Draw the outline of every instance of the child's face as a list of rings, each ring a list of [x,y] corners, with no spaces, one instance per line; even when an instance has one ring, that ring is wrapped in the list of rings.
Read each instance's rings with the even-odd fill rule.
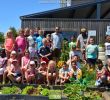
[[[67,69],[68,67],[68,66],[64,64],[63,67],[63,69]]]
[[[25,56],[29,56],[29,52],[25,52]]]
[[[94,44],[94,39],[92,38],[90,38],[89,42],[91,43],[89,44]]]
[[[75,62],[71,62],[73,63],[71,64],[73,69],[76,70],[76,63]]]
[[[101,64],[100,62],[98,65],[98,68],[102,68],[103,66],[102,62]]]

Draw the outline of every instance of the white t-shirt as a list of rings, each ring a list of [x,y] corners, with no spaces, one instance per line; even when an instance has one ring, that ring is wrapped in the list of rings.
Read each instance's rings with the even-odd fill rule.
[[[105,45],[105,55],[110,55],[110,43],[106,42]]]
[[[77,41],[80,41],[80,47],[81,49],[85,48],[85,46],[89,38],[88,36],[85,40],[82,35],[81,33],[77,38]]]
[[[33,46],[35,42],[34,43],[34,39],[32,35],[31,35],[27,37],[28,43],[29,41],[29,47],[32,47]]]

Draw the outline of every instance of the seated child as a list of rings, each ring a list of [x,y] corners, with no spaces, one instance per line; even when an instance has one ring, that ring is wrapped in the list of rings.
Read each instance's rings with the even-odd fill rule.
[[[35,69],[35,62],[34,61],[30,61],[30,63],[29,67],[25,72],[25,77],[28,84],[33,83],[35,83],[36,70]]]
[[[71,64],[72,68],[70,76],[76,80],[83,78],[82,77],[82,73],[81,69],[77,67],[77,65],[75,61],[72,61]]]
[[[10,81],[14,83],[15,82],[20,83],[21,81],[21,77],[22,77],[20,68],[18,64],[18,61],[17,60],[13,60],[10,68],[9,67],[7,78],[8,76],[9,80],[12,80]]]
[[[55,85],[57,77],[57,74],[56,65],[55,61],[51,60],[50,60],[48,65],[47,72],[47,83],[48,85],[52,84]]]
[[[65,61],[62,67],[59,71],[59,77],[61,80],[60,79],[60,84],[64,84],[64,83],[69,81],[70,75],[70,73],[71,71]]]
[[[37,83],[41,84],[45,84],[46,82],[47,69],[47,66],[45,61],[42,61],[39,68],[36,70],[38,71],[37,78]]]
[[[106,74],[105,76],[106,68],[103,67],[103,64],[101,60],[99,59],[98,58],[97,63],[96,76],[96,80],[95,84],[96,86],[100,86],[102,84],[106,82],[103,80],[106,80]]]

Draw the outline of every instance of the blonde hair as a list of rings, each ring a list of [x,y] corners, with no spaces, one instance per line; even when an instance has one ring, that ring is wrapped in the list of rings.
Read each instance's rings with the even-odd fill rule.
[[[13,39],[14,38],[13,33],[13,32],[10,28],[6,33],[6,38],[8,38],[8,34],[11,33],[13,34],[11,35]]]
[[[44,35],[44,30],[39,30],[38,33],[40,35]]]
[[[48,64],[48,69],[50,69],[50,65],[54,65],[56,68],[56,62],[52,60],[50,60]]]

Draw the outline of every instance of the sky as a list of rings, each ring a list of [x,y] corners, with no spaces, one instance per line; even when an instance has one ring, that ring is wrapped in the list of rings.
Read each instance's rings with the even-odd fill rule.
[[[5,32],[3,33],[8,32],[6,31],[10,28],[8,27],[16,27],[14,28],[19,29],[21,26],[21,21],[19,17],[21,16],[30,14],[44,11],[55,9],[60,7],[59,1],[61,0],[0,0],[0,32]]]

